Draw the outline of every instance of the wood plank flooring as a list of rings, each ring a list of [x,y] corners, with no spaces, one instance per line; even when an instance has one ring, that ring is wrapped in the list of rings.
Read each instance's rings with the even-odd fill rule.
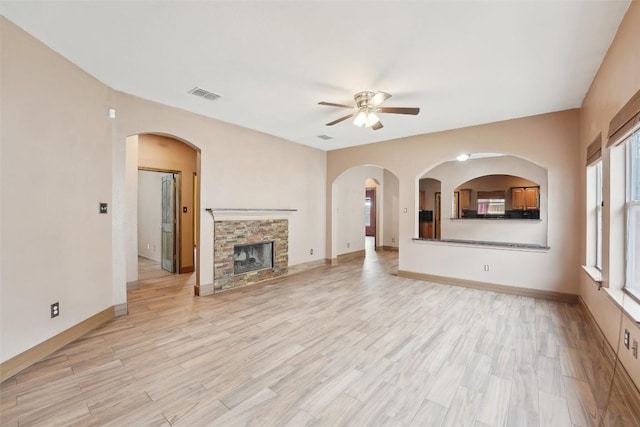
[[[582,307],[396,277],[397,252],[369,252],[364,260],[323,267],[209,297],[193,297],[194,274],[165,275],[149,266],[141,269],[140,288],[129,292],[129,314],[103,326],[1,384],[0,423],[4,426],[56,425],[105,426],[374,426],[637,426],[619,393],[614,388],[607,406],[613,364],[601,356]]]

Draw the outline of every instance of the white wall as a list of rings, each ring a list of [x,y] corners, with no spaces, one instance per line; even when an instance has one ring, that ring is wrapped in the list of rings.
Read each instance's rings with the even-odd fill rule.
[[[543,245],[547,245],[547,170],[529,161],[513,156],[502,156],[469,160],[465,162],[447,161],[430,170],[422,176],[441,181],[441,194],[442,214],[441,235],[443,239],[459,239],[516,243],[525,243]],[[475,178],[492,174],[518,175],[540,184],[540,220],[494,220],[474,219],[452,220],[453,193],[460,185]]]
[[[172,174],[150,171],[140,170],[138,173],[138,231],[138,255],[157,262],[161,262],[162,244],[162,178]]]

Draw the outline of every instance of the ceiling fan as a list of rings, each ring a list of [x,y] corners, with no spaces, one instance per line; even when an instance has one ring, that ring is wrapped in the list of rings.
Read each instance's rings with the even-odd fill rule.
[[[381,92],[363,91],[354,95],[355,106],[326,102],[318,102],[322,105],[353,109],[352,113],[326,124],[327,126],[331,126],[355,116],[353,124],[360,127],[370,127],[374,130],[381,129],[383,126],[376,113],[386,113],[399,114],[418,115],[420,108],[390,107],[379,107],[380,104],[391,97],[389,93]]]

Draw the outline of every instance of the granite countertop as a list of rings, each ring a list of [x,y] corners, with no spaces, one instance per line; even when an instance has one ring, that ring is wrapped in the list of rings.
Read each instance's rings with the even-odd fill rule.
[[[420,238],[414,238],[411,240],[418,241],[436,242],[446,243],[450,243],[472,245],[494,247],[510,248],[519,249],[528,249],[547,250],[551,247],[543,245],[524,243],[499,242],[487,241],[470,240],[458,239],[442,239]]]

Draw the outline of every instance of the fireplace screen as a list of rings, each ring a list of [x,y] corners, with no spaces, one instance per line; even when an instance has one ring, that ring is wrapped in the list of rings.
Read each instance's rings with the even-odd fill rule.
[[[273,268],[273,242],[261,242],[261,243],[238,245],[234,245],[234,274],[242,274],[252,271]]]

